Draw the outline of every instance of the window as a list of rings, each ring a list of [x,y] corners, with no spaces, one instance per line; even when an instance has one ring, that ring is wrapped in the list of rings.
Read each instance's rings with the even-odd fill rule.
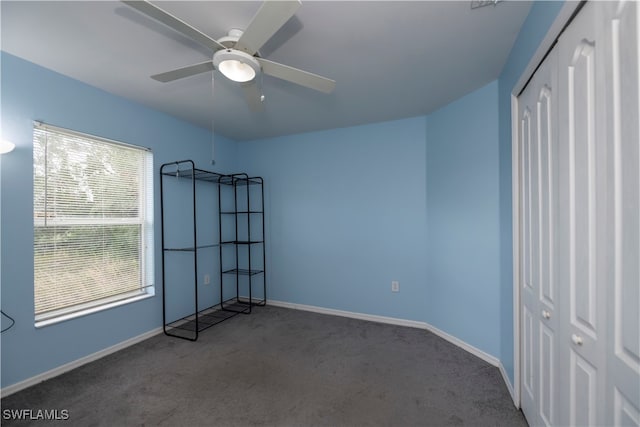
[[[34,297],[36,326],[42,326],[153,295],[153,225],[152,156],[149,150],[37,123],[34,127]]]

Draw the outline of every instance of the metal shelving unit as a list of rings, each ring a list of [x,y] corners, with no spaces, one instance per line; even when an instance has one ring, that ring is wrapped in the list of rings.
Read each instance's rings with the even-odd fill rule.
[[[239,314],[250,314],[253,305],[266,305],[266,294],[264,230],[264,199],[263,180],[259,177],[250,178],[245,174],[224,175],[196,168],[193,160],[183,160],[164,164],[160,167],[160,191],[162,242],[163,316],[164,334],[171,336],[196,341],[200,332],[210,327]],[[192,203],[179,203],[179,211],[192,217],[192,228],[188,244],[170,245],[168,241],[165,213],[168,204],[164,179],[183,181],[189,186]],[[193,294],[192,310],[185,316],[178,316],[178,319],[168,318],[167,307],[168,288],[167,263],[171,263],[172,253],[192,254],[193,284],[187,277],[176,281],[181,296],[192,290]],[[214,238],[218,241],[199,244],[198,224],[203,214],[198,215],[196,181],[207,182],[213,184],[211,191],[217,192],[218,210],[218,235]],[[200,308],[198,294],[198,258],[205,255],[215,257],[207,252],[218,247],[219,275],[219,298],[216,303],[203,309]],[[225,298],[225,277],[234,275],[236,279],[235,294],[230,298]],[[225,202],[233,204],[231,210],[222,210],[223,202],[221,187],[232,189],[233,199]],[[251,209],[251,192],[249,188],[254,185],[259,187],[260,209]],[[252,278],[257,275],[262,275],[261,299],[253,299],[253,289],[255,282]],[[246,189],[246,210],[239,210],[238,193],[242,193],[242,189]],[[240,277],[249,277],[247,285],[248,295],[241,295],[241,286]],[[261,266],[256,260],[254,245],[258,245],[261,251]],[[232,234],[226,229],[235,230],[233,239],[221,239],[225,233]],[[235,257],[228,261],[228,247],[235,248]],[[233,218],[233,224],[223,226],[224,217]],[[256,225],[259,225],[259,239],[255,239],[256,233]],[[215,217],[207,215],[206,220],[211,220]],[[244,253],[239,247],[248,247]],[[254,232],[250,230],[253,222]]]
[[[225,286],[225,277],[229,276],[235,285],[237,302],[247,307],[250,313],[253,305],[264,306],[266,302],[266,294],[264,224],[264,185],[262,177],[250,177],[244,173],[231,175],[232,181],[229,187],[233,194],[233,206],[222,210],[221,190],[219,194],[219,221],[221,241],[220,246],[220,264],[221,268],[220,282]],[[231,229],[236,231],[233,236],[225,237],[221,226],[225,220],[234,222]],[[256,298],[253,290],[257,280],[262,282],[261,290]],[[241,281],[245,282],[245,294],[241,296]],[[227,259],[231,252],[231,264]]]

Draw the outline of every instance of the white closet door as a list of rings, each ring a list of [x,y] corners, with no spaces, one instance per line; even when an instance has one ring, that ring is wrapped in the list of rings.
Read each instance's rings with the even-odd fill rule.
[[[588,2],[567,28],[518,100],[520,165],[520,269],[521,321],[520,336],[522,409],[531,425],[610,426],[640,426],[640,28],[640,3],[633,1]]]
[[[559,388],[560,424],[576,426],[605,426],[604,406],[606,361],[605,357],[607,284],[606,279],[606,164],[604,59],[605,49],[596,3],[588,2],[559,40],[559,121],[560,125],[559,178],[559,191],[558,264],[561,311],[558,348],[559,352],[559,369],[564,375]]]
[[[555,260],[555,231],[557,220],[557,134],[558,130],[557,115],[557,53],[555,48],[547,57],[536,73],[519,99],[521,184],[521,211],[523,215],[521,234],[522,249],[521,254],[521,295],[523,307],[521,311],[522,397],[523,411],[533,425],[554,425],[557,417],[556,397],[557,353],[557,283]]]
[[[608,340],[606,352],[608,366],[607,405],[605,424],[619,426],[640,426],[640,193],[640,90],[639,81],[640,35],[638,29],[640,9],[635,1],[601,3],[601,15],[606,17],[607,73],[607,111],[608,187],[609,265],[607,281],[610,287],[608,309]]]

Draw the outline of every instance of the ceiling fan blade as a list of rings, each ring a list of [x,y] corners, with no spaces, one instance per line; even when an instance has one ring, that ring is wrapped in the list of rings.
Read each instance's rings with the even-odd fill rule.
[[[234,48],[253,55],[293,16],[301,4],[300,0],[290,1],[271,1],[267,0],[262,5],[236,44]]]
[[[144,14],[164,24],[178,32],[203,45],[214,51],[225,49],[225,46],[178,18],[172,15],[160,8],[145,0],[122,0],[122,2]]]
[[[308,72],[261,58],[256,58],[261,65],[263,72],[268,75],[288,81],[319,91],[326,93],[330,93],[335,89],[336,81]]]
[[[254,81],[242,84],[245,96],[247,102],[251,111],[256,112],[260,112],[264,110],[262,99],[262,95],[255,80]]]
[[[150,76],[151,78],[160,82],[164,83],[188,77],[206,72],[214,70],[213,64],[211,60],[201,63],[195,64],[170,71]]]

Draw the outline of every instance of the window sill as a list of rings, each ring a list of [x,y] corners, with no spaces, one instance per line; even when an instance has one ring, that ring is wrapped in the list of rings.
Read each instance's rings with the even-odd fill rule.
[[[76,311],[41,320],[35,320],[35,328],[40,328],[63,322],[113,308],[143,300],[153,297],[155,293],[146,293],[123,299]]]

